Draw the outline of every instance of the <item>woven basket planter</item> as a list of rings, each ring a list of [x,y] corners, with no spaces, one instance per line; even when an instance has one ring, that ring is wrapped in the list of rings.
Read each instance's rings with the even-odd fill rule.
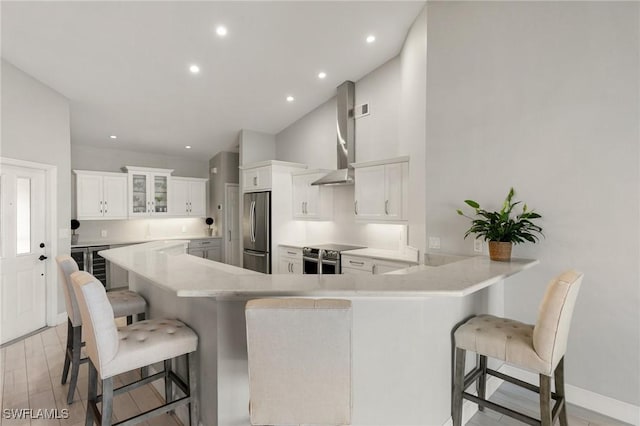
[[[490,259],[496,261],[510,261],[511,257],[512,247],[513,244],[511,242],[507,242],[489,241],[489,251]]]

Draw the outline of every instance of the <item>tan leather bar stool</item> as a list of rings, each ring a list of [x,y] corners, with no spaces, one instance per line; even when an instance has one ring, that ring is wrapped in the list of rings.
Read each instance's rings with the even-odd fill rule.
[[[64,277],[60,282],[64,290],[66,307],[68,318],[68,327],[65,357],[61,383],[66,384],[69,372],[71,366],[71,380],[68,391],[67,403],[71,405],[75,392],[80,364],[86,362],[87,358],[81,359],[82,335],[82,321],[76,298],[73,290],[70,275],[79,270],[78,265],[72,257],[67,255],[56,256],[56,261]],[[137,315],[139,321],[144,320],[147,306],[145,299],[137,293],[127,290],[107,292],[107,296],[116,317],[127,317],[127,323],[132,324],[133,315]]]
[[[120,328],[116,327],[112,308],[102,283],[92,275],[84,271],[72,273],[71,278],[84,326],[87,339],[86,345],[89,361],[89,379],[86,420],[84,425],[89,426],[95,422],[102,426],[112,425],[113,397],[159,379],[165,379],[165,396],[166,404],[117,423],[119,425],[133,425],[172,410],[181,405],[189,405],[189,425],[198,425],[199,419],[197,406],[196,377],[194,357],[198,342],[198,338],[194,331],[178,320],[168,319],[146,320]],[[117,375],[163,361],[165,370],[114,390],[113,379]],[[187,355],[188,385],[171,369],[171,359]],[[184,395],[180,399],[173,400],[173,384],[177,385]],[[101,382],[102,395],[98,395],[98,378]],[[102,411],[98,410],[97,404],[102,403]]]
[[[564,359],[572,315],[583,277],[581,273],[572,270],[564,273],[550,282],[539,309],[538,319],[535,326],[508,319],[487,315],[481,315],[470,319],[455,331],[455,360],[452,410],[453,426],[461,426],[463,398],[478,404],[481,410],[485,407],[531,425],[551,426],[559,418],[561,426],[567,426],[566,404],[564,386]],[[486,374],[500,378],[539,394],[541,418],[539,420],[485,399]],[[498,359],[514,366],[538,373],[540,380],[539,387],[519,380],[491,369],[487,368],[487,357]],[[465,376],[465,358],[467,349],[479,355],[479,364]],[[464,391],[476,381],[478,397]],[[555,392],[551,391],[551,375],[555,375]],[[555,400],[555,405],[551,407],[551,400]]]
[[[245,310],[246,318],[250,397],[250,420],[252,425],[348,425],[351,421],[352,400],[351,395],[351,336],[352,322],[351,301],[345,300],[319,299],[259,299],[248,302]]]

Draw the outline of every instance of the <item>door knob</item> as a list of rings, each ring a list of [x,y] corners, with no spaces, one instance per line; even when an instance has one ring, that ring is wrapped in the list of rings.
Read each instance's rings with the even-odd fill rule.
[[[48,257],[44,255],[40,255],[38,259],[41,261],[43,261],[47,259]]]

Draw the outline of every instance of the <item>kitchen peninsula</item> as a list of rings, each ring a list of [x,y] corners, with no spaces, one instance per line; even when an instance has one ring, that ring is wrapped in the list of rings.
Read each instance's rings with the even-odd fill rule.
[[[103,251],[102,256],[129,272],[130,287],[144,296],[149,303],[151,317],[166,316],[178,318],[190,325],[199,335],[200,421],[203,425],[249,425],[247,405],[249,400],[247,372],[244,306],[247,300],[260,297],[329,297],[351,299],[353,304],[353,425],[443,425],[450,419],[451,328],[470,315],[484,313],[502,315],[504,309],[503,280],[537,264],[535,260],[514,260],[510,262],[493,262],[485,257],[472,257],[435,267],[422,265],[383,275],[372,276],[350,275],[266,275],[184,254],[188,241],[173,240],[148,243]]]

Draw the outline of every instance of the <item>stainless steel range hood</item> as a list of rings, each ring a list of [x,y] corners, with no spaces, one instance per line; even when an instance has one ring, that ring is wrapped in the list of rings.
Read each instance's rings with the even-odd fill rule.
[[[354,183],[354,170],[349,165],[355,162],[355,122],[354,115],[355,93],[355,84],[350,81],[346,81],[337,87],[337,166],[338,170],[332,172],[313,182],[312,185],[350,185]]]

